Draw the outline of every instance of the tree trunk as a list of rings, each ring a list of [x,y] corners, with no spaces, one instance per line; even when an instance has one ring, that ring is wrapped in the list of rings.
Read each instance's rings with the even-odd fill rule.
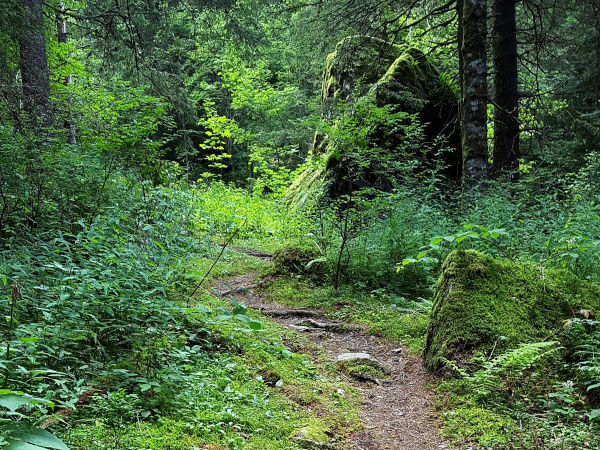
[[[596,20],[596,49],[595,47],[596,55],[596,101],[600,101],[600,0],[596,0],[595,8],[594,9],[594,13]]]
[[[57,35],[59,44],[68,44],[67,25],[64,13],[64,8],[63,1],[59,0],[59,10],[56,17],[57,23]],[[76,144],[76,131],[72,117],[72,113],[70,109],[71,103],[69,97],[69,109],[66,113],[65,127],[68,132],[68,138],[67,140],[69,144]],[[72,78],[70,74],[65,77],[63,84],[68,87],[72,82]]]
[[[494,88],[494,137],[493,160],[492,170],[496,173],[516,169],[519,155],[519,115],[518,111],[519,103],[517,58],[516,11],[516,0],[493,0],[492,10],[493,16]]]
[[[24,103],[24,108],[34,126],[50,127],[52,121],[52,115],[50,105],[50,92],[49,77],[44,30],[42,0],[21,0],[23,12],[23,19],[20,40],[20,62]]]
[[[457,0],[456,4],[457,18],[457,46],[459,75],[458,82],[459,88],[461,93],[459,98],[458,107],[458,131],[462,130],[463,118],[463,97],[462,93],[464,89],[464,57],[462,49],[463,45],[463,8],[464,4],[463,0]],[[459,144],[458,142],[459,149],[462,155],[462,133]],[[463,175],[462,172],[463,168],[461,163],[460,172],[461,179]]]
[[[487,49],[486,45],[487,37],[487,0],[458,0],[463,2],[462,29],[462,48],[463,82],[461,87],[462,105],[462,124],[461,128],[463,159],[463,182],[465,186],[472,186],[476,184],[487,176],[487,162],[488,158],[487,137]]]

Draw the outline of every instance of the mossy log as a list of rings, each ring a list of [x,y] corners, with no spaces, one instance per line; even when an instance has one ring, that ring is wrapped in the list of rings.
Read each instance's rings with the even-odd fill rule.
[[[550,338],[560,330],[564,321],[583,309],[600,310],[600,288],[595,284],[581,280],[571,273],[563,270],[546,269],[540,266],[517,263],[509,260],[495,259],[474,251],[455,251],[449,255],[443,265],[442,273],[437,286],[427,334],[424,356],[426,368],[437,372],[447,366],[446,359],[462,367],[468,365],[475,352],[480,351],[487,357],[493,351],[498,354],[521,343]]]

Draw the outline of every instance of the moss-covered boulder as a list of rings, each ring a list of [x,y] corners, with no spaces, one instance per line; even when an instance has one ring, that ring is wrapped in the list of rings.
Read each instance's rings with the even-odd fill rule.
[[[474,251],[454,251],[445,261],[435,294],[432,312],[428,328],[424,353],[425,365],[429,370],[436,371],[446,367],[445,359],[452,361],[460,367],[467,365],[476,351],[481,351],[487,356],[492,350],[498,354],[521,343],[551,338],[561,329],[563,321],[582,309],[600,310],[600,289],[596,284],[583,281],[567,271],[546,269],[540,266],[516,263],[509,260],[495,259]]]
[[[281,275],[298,274],[320,274],[323,270],[323,266],[317,262],[314,262],[320,257],[316,250],[291,247],[286,247],[276,251],[273,255],[273,262],[274,272]]]
[[[419,121],[425,125],[422,141],[430,143],[442,138],[446,141],[446,146],[456,150],[446,154],[446,178],[459,179],[461,163],[459,131],[456,122],[458,114],[458,96],[455,88],[435,67],[423,52],[410,46],[393,44],[374,37],[350,36],[337,43],[336,50],[327,56],[322,85],[322,116],[324,121],[334,125],[347,110],[340,107],[340,101],[346,105],[355,101],[358,97],[366,98],[378,107],[388,106],[390,112],[404,112],[418,115]],[[324,193],[330,196],[347,192],[343,189],[337,189],[336,184],[342,177],[346,167],[335,163],[343,159],[347,149],[334,147],[326,135],[316,133],[309,165],[288,191],[288,197],[293,203],[300,204],[309,197]],[[384,142],[386,150],[385,157],[394,160],[405,157],[403,142],[406,138],[396,126],[391,129],[376,129],[369,138],[375,148]],[[366,172],[359,187],[393,188],[392,184],[386,183]],[[428,164],[432,162],[426,154],[415,155]]]

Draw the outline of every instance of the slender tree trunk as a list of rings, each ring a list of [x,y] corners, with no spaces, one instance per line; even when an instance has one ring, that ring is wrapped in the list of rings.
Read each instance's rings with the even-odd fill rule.
[[[487,162],[488,158],[487,137],[487,36],[487,0],[463,0],[462,27],[462,48],[463,83],[461,87],[462,95],[462,122],[461,127],[463,159],[463,183],[466,187],[475,185],[487,176]]]
[[[494,111],[494,141],[492,170],[496,173],[508,170],[513,170],[517,167],[519,152],[519,103],[517,58],[516,11],[516,0],[493,0],[492,10],[493,16]]]
[[[457,48],[458,52],[459,76],[459,88],[461,93],[458,105],[458,129],[462,131],[463,117],[463,94],[462,94],[464,87],[464,69],[463,40],[463,12],[464,0],[457,0],[456,4],[457,16]],[[462,151],[462,142],[459,141],[458,145],[460,148],[461,153]],[[460,170],[461,178],[462,176],[462,164]]]
[[[24,103],[24,108],[32,123],[44,127],[49,127],[52,122],[52,115],[50,105],[50,92],[49,77],[44,30],[42,0],[21,0],[23,12],[23,19],[20,40],[20,62]]]
[[[594,13],[596,18],[596,49],[595,47],[596,55],[596,100],[600,102],[600,0],[596,0],[595,9]]]
[[[464,86],[464,65],[463,42],[463,35],[464,31],[463,26],[463,14],[464,0],[458,0],[456,5],[457,15],[457,46],[458,52],[459,74],[459,88],[461,89],[461,93]],[[462,104],[463,97],[462,93],[461,95],[460,102]],[[461,114],[461,121],[462,119],[462,112]],[[462,110],[462,105],[460,109]]]
[[[68,44],[67,25],[64,13],[64,5],[62,0],[59,0],[59,10],[56,17],[57,23],[57,35],[59,44]],[[72,116],[70,96],[69,97],[69,109],[66,113],[65,127],[68,131],[68,138],[67,140],[69,144],[76,144],[76,129],[73,122]],[[63,84],[68,87],[72,82],[72,77],[69,73],[65,78]]]

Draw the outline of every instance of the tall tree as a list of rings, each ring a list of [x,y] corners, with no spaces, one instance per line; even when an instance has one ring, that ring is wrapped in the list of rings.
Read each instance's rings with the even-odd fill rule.
[[[68,42],[67,25],[63,1],[60,0],[56,16],[57,28],[57,36],[59,44],[64,44],[65,46]],[[66,113],[65,127],[68,132],[68,138],[67,140],[69,144],[76,144],[76,130],[73,121],[71,109],[69,104],[69,109]],[[72,84],[72,78],[71,74],[67,74],[63,82],[66,87]]]
[[[506,170],[512,170],[516,168],[519,154],[519,111],[517,35],[516,30],[516,0],[493,0],[492,6],[493,24],[493,57],[494,101],[494,141],[492,170],[496,173]]]
[[[43,7],[43,0],[21,0],[22,12],[22,24],[19,42],[20,46],[20,62],[24,107],[31,121],[44,127],[50,126],[52,122],[52,114],[50,106],[50,92],[49,75],[44,32]]]
[[[474,185],[479,181],[486,177],[488,153],[487,138],[487,0],[458,0],[463,1],[462,12],[462,45],[460,50],[462,63],[462,84],[461,89],[462,121],[461,125],[463,160],[463,180],[466,186]]]

